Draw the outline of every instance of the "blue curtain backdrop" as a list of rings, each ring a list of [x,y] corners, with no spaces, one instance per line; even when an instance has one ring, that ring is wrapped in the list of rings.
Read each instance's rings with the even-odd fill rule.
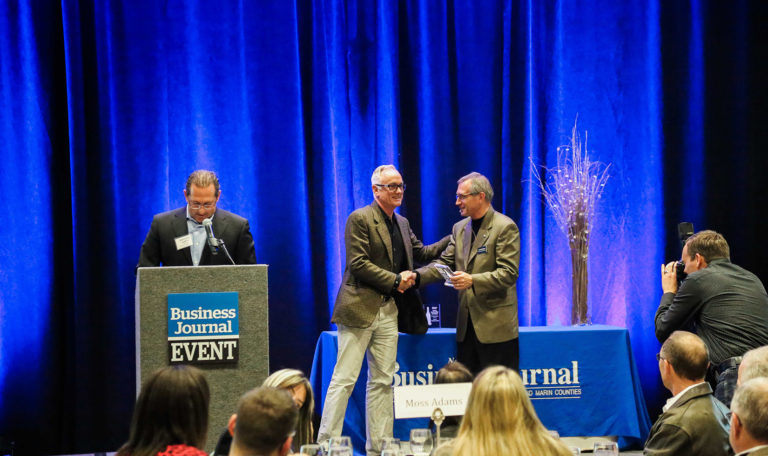
[[[566,240],[542,202],[529,162],[554,166],[556,146],[566,143],[577,114],[580,129],[588,130],[592,158],[611,164],[611,177],[597,211],[589,266],[592,321],[628,327],[652,416],[665,395],[658,380],[653,319],[660,295],[658,265],[680,255],[674,227],[682,219],[723,232],[731,244],[733,260],[766,279],[766,142],[766,3],[693,0],[676,2],[524,1],[331,0],[256,2],[5,0],[0,3],[0,139],[3,147],[0,187],[5,209],[0,235],[0,433],[16,440],[22,454],[115,450],[126,438],[134,397],[134,265],[153,214],[182,206],[185,177],[197,167],[217,170],[223,186],[220,206],[250,219],[259,262],[270,264],[271,367],[309,368],[316,337],[326,328],[344,265],[343,232],[346,215],[371,200],[369,176],[377,164],[394,163],[409,183],[402,212],[425,242],[437,241],[459,219],[453,200],[457,178],[473,170],[489,175],[496,191],[494,206],[519,222],[522,240],[519,310],[521,325],[569,324],[570,263]],[[444,324],[454,324],[455,296],[441,286],[426,290],[427,302],[442,304]]]

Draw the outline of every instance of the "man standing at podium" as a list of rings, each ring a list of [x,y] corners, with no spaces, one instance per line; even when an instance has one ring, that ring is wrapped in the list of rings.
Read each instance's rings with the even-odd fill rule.
[[[214,255],[207,246],[208,238],[203,221],[211,218],[212,234],[223,242],[236,264],[255,264],[256,260],[253,237],[250,232],[248,221],[244,218],[222,209],[217,209],[216,205],[221,195],[219,182],[215,173],[205,170],[196,170],[188,177],[184,193],[187,205],[181,208],[155,215],[141,250],[138,267],[165,266],[227,265],[231,263],[223,252]]]
[[[412,272],[414,259],[426,263],[437,257],[448,242],[448,235],[436,244],[424,246],[411,231],[408,220],[393,211],[402,204],[405,186],[400,174],[392,164],[377,167],[371,178],[374,203],[355,211],[347,219],[345,231],[346,268],[335,303],[332,320],[338,327],[338,355],[332,378],[326,394],[318,436],[320,442],[341,435],[348,400],[357,380],[363,359],[367,352],[368,372],[366,403],[366,451],[368,455],[379,455],[381,438],[393,435],[393,400],[391,387],[396,363],[398,331],[423,334],[427,331],[426,315],[416,289],[410,290],[418,281],[417,275]]]

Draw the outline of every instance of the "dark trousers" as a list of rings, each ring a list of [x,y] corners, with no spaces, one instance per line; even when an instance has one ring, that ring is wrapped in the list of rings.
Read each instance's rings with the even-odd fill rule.
[[[457,343],[457,360],[466,366],[475,376],[485,368],[492,365],[500,365],[508,367],[519,372],[519,337],[508,341],[496,343],[481,343],[477,338],[471,318],[468,315],[467,328],[464,340]]]
[[[707,373],[707,380],[710,384],[714,392],[714,396],[729,408],[737,385],[739,364],[741,363],[741,357],[734,357],[726,360],[716,366],[710,366]]]

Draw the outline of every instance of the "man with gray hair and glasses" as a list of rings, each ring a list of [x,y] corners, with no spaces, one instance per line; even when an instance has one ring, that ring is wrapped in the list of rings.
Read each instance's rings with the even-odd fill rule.
[[[731,425],[729,439],[732,447],[738,456],[746,455],[755,456],[768,456],[768,377],[758,377],[744,382],[738,387],[734,395],[731,406]]]
[[[426,246],[414,235],[406,218],[394,212],[402,204],[405,188],[402,177],[393,165],[382,165],[375,169],[370,180],[374,200],[370,205],[353,211],[347,219],[345,230],[346,268],[336,299],[331,321],[338,325],[338,351],[336,365],[326,394],[318,436],[320,442],[341,435],[348,400],[357,380],[363,359],[367,352],[368,372],[366,403],[366,451],[368,455],[379,455],[381,438],[393,436],[393,399],[391,387],[396,363],[398,332],[422,334],[427,331],[426,315],[418,292],[413,286],[418,284],[419,278],[413,271],[415,261],[427,263],[437,257],[448,243],[448,235],[437,243]]]
[[[454,225],[449,245],[435,264],[418,269],[422,284],[445,280],[438,269],[439,265],[447,266],[453,271],[449,282],[458,292],[459,301],[456,333],[457,343],[457,360],[466,365],[475,375],[489,365],[501,365],[519,371],[519,351],[516,282],[519,275],[520,240],[518,227],[512,219],[494,210],[491,204],[494,193],[489,180],[480,173],[474,172],[459,179],[455,203],[464,219]]]

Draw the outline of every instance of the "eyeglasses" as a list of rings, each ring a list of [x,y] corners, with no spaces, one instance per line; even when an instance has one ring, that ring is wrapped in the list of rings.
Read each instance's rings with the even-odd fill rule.
[[[657,353],[656,356],[657,362],[663,359],[667,360],[665,359],[667,358],[662,357],[660,353]]]
[[[207,210],[212,208],[217,204],[215,203],[206,203],[202,204],[197,202],[192,202],[188,203],[190,208],[194,210],[198,210],[202,208],[204,208]]]
[[[457,193],[456,195],[456,199],[463,201],[467,199],[470,196],[476,195],[479,193],[477,192],[472,192],[474,193],[461,194]]]
[[[404,191],[406,187],[406,183],[397,184],[392,183],[388,184],[373,184],[381,188],[386,188],[388,191],[393,192],[397,191],[399,189],[403,191]]]

